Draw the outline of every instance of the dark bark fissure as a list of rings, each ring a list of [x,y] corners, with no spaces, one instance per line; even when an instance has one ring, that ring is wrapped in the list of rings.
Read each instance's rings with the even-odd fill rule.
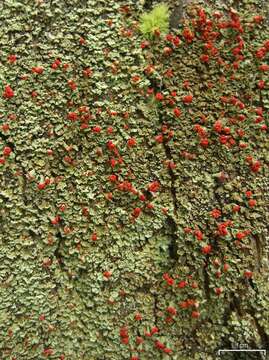
[[[145,294],[149,293],[152,287],[152,284],[151,283],[149,284],[146,283],[144,284],[140,287],[136,288],[135,292],[136,290],[136,292],[140,292],[144,294]]]
[[[56,258],[60,267],[63,271],[66,271],[65,266],[63,261],[63,257],[60,251],[60,249],[62,246],[64,242],[64,239],[60,231],[60,229],[56,234],[56,236],[58,239],[57,245],[54,251],[54,255]]]
[[[170,258],[177,261],[179,257],[177,252],[178,248],[177,243],[177,234],[176,236],[177,227],[176,223],[173,217],[171,216],[167,216],[167,218],[166,222],[168,226],[168,228],[172,231],[170,243],[168,247],[169,255]]]
[[[209,275],[207,271],[207,267],[209,262],[209,257],[207,254],[205,265],[203,269],[204,283],[204,288],[205,296],[207,300],[208,301],[209,301],[211,296],[210,295],[210,286],[209,288],[210,280]]]
[[[4,134],[0,132],[0,139],[6,141],[8,141],[6,140],[10,137],[9,136]]]
[[[262,266],[262,260],[261,262],[262,256],[262,246],[261,241],[259,237],[259,235],[255,234],[253,234],[253,237],[255,241],[257,256],[257,261],[256,263],[258,267],[258,271],[260,271]]]
[[[27,177],[26,173],[27,175],[26,169],[22,166],[21,165],[22,169],[22,175],[21,173],[22,182],[22,199],[25,206],[28,206],[29,204],[29,200],[28,200],[26,192],[27,192]]]
[[[177,261],[179,257],[177,251],[178,253],[177,238],[178,238],[177,233],[177,226],[175,218],[177,217],[178,206],[176,192],[176,177],[172,169],[168,167],[168,172],[170,179],[170,190],[173,206],[173,210],[174,216],[167,215],[166,225],[167,224],[169,229],[172,230],[170,243],[168,247],[169,257],[173,260]],[[154,79],[147,77],[155,93],[163,90],[164,86],[163,82],[160,84]],[[170,147],[167,142],[163,141],[163,147],[167,160],[171,161],[173,160],[172,153]],[[161,124],[163,123],[162,116],[160,110],[157,114],[159,119],[159,123]]]
[[[158,313],[158,298],[157,294],[153,294],[153,312],[154,322],[155,326],[157,326],[158,318],[157,311]]]
[[[232,312],[236,312],[239,318],[241,318],[245,315],[247,314],[251,316],[253,320],[258,333],[261,340],[262,345],[265,349],[269,349],[269,337],[264,328],[259,322],[255,314],[256,313],[255,309],[251,306],[249,307],[245,310],[242,309],[241,305],[240,298],[235,296],[235,294],[233,294],[229,306],[225,309],[223,319],[223,324],[225,327],[228,326],[230,317],[231,317]],[[230,346],[231,344],[230,339],[226,339],[226,340]],[[253,346],[257,346],[257,344],[253,344]]]
[[[153,0],[145,0],[143,7],[145,10],[150,10],[152,6],[153,2]]]
[[[173,216],[168,215],[167,218],[167,223],[172,232],[171,236],[171,240],[169,246],[169,254],[170,258],[177,261],[179,257],[177,251],[178,253],[177,238],[178,238],[177,233],[177,225],[175,220]],[[176,192],[176,184],[175,186],[176,179],[175,175],[172,169],[168,167],[168,171],[170,179],[170,190],[173,204],[174,214],[175,218],[177,216],[178,206]],[[168,144],[168,143],[163,142],[163,145],[166,156],[167,159],[171,161],[173,159],[172,157],[171,150]]]
[[[170,14],[169,25],[170,30],[174,29],[178,29],[178,28],[183,17],[183,0],[178,0],[177,4],[172,11],[171,16]]]
[[[176,215],[178,208],[177,198],[176,193],[176,184],[175,186],[176,179],[175,175],[172,169],[169,166],[168,171],[170,177],[171,185],[171,192],[174,209],[174,214]],[[172,161],[173,159],[171,152],[171,150],[167,142],[163,142],[163,146],[165,151],[166,157],[169,161]]]
[[[263,345],[266,349],[269,349],[269,337],[265,331],[263,327],[264,326],[261,326],[255,314],[256,311],[255,310],[252,306],[250,309],[248,309],[247,313],[252,316],[253,319],[259,335],[261,339],[261,341]]]

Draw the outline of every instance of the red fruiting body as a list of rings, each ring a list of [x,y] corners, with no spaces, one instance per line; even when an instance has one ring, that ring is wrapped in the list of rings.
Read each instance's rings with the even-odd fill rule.
[[[174,111],[174,115],[177,117],[180,117],[181,113],[181,110],[178,108],[176,108],[172,111]]]
[[[10,86],[8,85],[6,85],[5,88],[3,95],[4,98],[12,98],[14,96],[14,92]]]
[[[39,183],[38,185],[38,189],[41,190],[43,190],[46,186],[47,185],[43,182],[44,183]]]
[[[248,270],[245,270],[244,273],[244,277],[248,279],[252,278],[253,274],[252,271]]]
[[[218,259],[214,259],[213,263],[215,265],[213,266],[219,267],[220,265],[220,260]]]
[[[218,209],[213,209],[211,212],[211,216],[214,218],[219,218],[221,215],[221,211]]]
[[[33,67],[32,70],[32,72],[38,74],[42,74],[44,70],[44,68],[42,67]]]
[[[172,54],[173,51],[172,48],[168,47],[164,47],[163,52],[163,54],[169,56],[171,54]]]
[[[191,94],[189,95],[187,95],[183,97],[183,100],[184,104],[188,104],[192,103],[193,99],[193,95]]]
[[[220,296],[219,295],[223,292],[223,289],[220,287],[216,288],[215,291],[216,295]]]
[[[134,209],[132,213],[132,216],[136,218],[139,217],[140,214],[142,210],[140,210],[142,209],[138,207]]]
[[[64,204],[62,204],[59,206],[59,210],[63,212],[66,210],[66,205]]]
[[[80,37],[79,42],[81,45],[86,43],[86,40],[82,37]]]
[[[129,338],[127,335],[126,337],[122,337],[121,339],[121,343],[125,344],[126,346],[129,342]]]
[[[43,350],[43,355],[47,357],[54,354],[54,353],[53,349],[49,348]]]
[[[12,150],[10,147],[6,146],[5,146],[3,150],[3,155],[7,157],[11,154]]]
[[[109,178],[110,182],[116,182],[117,180],[117,175],[113,174],[109,176]]]
[[[10,63],[15,63],[17,59],[16,55],[14,54],[10,54],[8,57],[9,64]]]
[[[183,83],[183,85],[182,85],[184,89],[188,89],[190,86],[190,82],[187,80],[186,79]]]
[[[165,38],[167,41],[171,42],[173,38],[173,35],[169,33],[169,34],[166,35]]]
[[[136,318],[134,319],[138,321],[142,320],[142,315],[140,313],[136,313],[138,314],[135,314],[134,318]]]
[[[149,46],[150,45],[149,41],[143,41],[140,46],[142,49],[143,49]]]
[[[200,316],[200,312],[196,311],[192,311],[191,315],[193,319],[194,318],[198,318]]]
[[[183,280],[184,281],[180,281],[177,286],[179,288],[184,288],[187,284],[187,282]]]
[[[140,344],[144,342],[143,338],[138,336],[137,338],[136,336],[136,344],[140,345]]]
[[[170,306],[168,307],[167,307],[166,311],[171,314],[174,315],[178,314],[177,313],[177,311],[174,307]]]
[[[97,239],[97,234],[95,231],[91,236],[91,240],[94,241],[98,240]]]
[[[168,275],[170,274],[165,273],[164,275],[163,273],[163,278],[166,282],[168,285],[172,286],[174,284],[174,280]]]
[[[265,64],[263,64],[259,66],[259,70],[262,71],[268,71],[269,69],[269,65]]]
[[[253,199],[250,199],[248,202],[248,203],[250,207],[254,207],[257,203],[257,201]]]
[[[261,166],[261,165],[260,161],[256,161],[250,165],[252,171],[256,173],[257,172],[260,170]]]
[[[75,82],[72,80],[68,80],[68,82],[67,82],[69,87],[70,87],[71,90],[76,90],[77,86]]]
[[[160,101],[164,99],[162,98],[164,98],[162,94],[158,92],[157,94],[156,92],[155,99]]]
[[[113,157],[111,160],[110,158],[110,164],[113,169],[116,165],[117,163],[117,159],[116,161]]]
[[[238,205],[234,205],[232,209],[233,212],[239,212],[240,210],[240,206]]]
[[[180,38],[177,36],[175,36],[172,40],[173,43],[176,48],[180,43]]]
[[[42,313],[39,317],[40,322],[41,321],[44,321],[45,319],[45,315],[43,314]]]
[[[128,139],[127,143],[128,147],[132,147],[136,145],[136,141],[135,138],[132,138]]]
[[[58,64],[54,62],[51,66],[52,69],[57,69],[58,68]]]
[[[94,126],[92,129],[93,132],[98,133],[101,131],[101,127],[99,126]]]
[[[104,273],[103,271],[103,276],[107,278],[110,278],[112,274],[113,273],[109,271],[105,271]]]
[[[68,115],[68,119],[72,121],[76,121],[78,117],[78,114],[74,112],[69,112]]]
[[[154,326],[155,327],[152,327],[151,331],[151,335],[152,335],[159,332],[159,331],[158,327]]]
[[[264,17],[260,15],[257,15],[253,17],[253,22],[257,23],[257,24],[263,21],[264,19]]]
[[[163,141],[163,136],[161,133],[159,136],[158,134],[155,138],[155,139],[158,143],[162,143]]]
[[[153,181],[155,182],[150,183],[148,187],[148,190],[151,192],[157,192],[159,189],[160,185],[158,181]]]
[[[5,123],[2,125],[2,131],[5,132],[6,132],[10,129],[9,124]]]
[[[60,216],[58,214],[55,218],[51,219],[51,223],[54,225],[57,225],[58,224],[60,220]]]
[[[236,234],[236,238],[239,240],[241,240],[246,236],[245,233],[241,232],[239,232]]]
[[[188,28],[185,28],[182,33],[182,35],[185,39],[188,42],[186,43],[191,43],[193,40],[195,36],[193,32]]]
[[[115,145],[110,139],[107,143],[107,148],[110,150],[114,150],[116,146]]]
[[[190,227],[186,227],[185,229],[184,227],[184,232],[188,234],[192,232],[192,229]]]
[[[124,337],[128,336],[128,328],[125,326],[121,328],[120,331],[120,337]]]
[[[221,223],[219,224],[218,225],[218,235],[220,236],[224,236],[228,235],[228,233],[227,228],[226,230],[227,224],[225,223]]]
[[[155,347],[159,349],[164,349],[165,347],[165,345],[158,340],[156,340],[155,343]]]
[[[58,59],[55,59],[54,63],[58,65],[62,64],[61,63],[61,59],[57,58]]]
[[[200,56],[200,60],[205,63],[208,63],[210,58],[209,57],[207,54],[203,54]]]
[[[209,145],[209,140],[207,138],[203,138],[202,140],[201,138],[200,145],[205,148]]]
[[[229,264],[225,263],[223,266],[223,271],[226,272],[227,272],[229,268]]]
[[[210,253],[212,249],[211,245],[206,245],[202,247],[202,253],[205,254],[209,254]]]
[[[182,301],[184,302],[179,303],[180,307],[183,309],[188,308],[188,304],[187,301]]]

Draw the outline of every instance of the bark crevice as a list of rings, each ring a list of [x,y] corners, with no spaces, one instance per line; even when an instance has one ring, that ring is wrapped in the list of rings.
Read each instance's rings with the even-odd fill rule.
[[[172,232],[171,235],[171,240],[169,246],[169,254],[170,258],[174,260],[178,260],[178,253],[177,237],[178,239],[177,230],[177,224],[175,218],[177,217],[178,207],[177,198],[176,187],[175,182],[176,184],[176,178],[174,172],[169,166],[168,171],[168,172],[170,180],[170,190],[173,206],[173,210],[174,216],[168,215],[167,218],[167,223]],[[171,150],[167,142],[163,142],[163,146],[167,160],[171,161],[173,160]]]
[[[209,301],[211,296],[210,295],[210,286],[209,288],[210,280],[209,275],[207,271],[208,262],[209,260],[209,258],[208,255],[205,263],[205,267],[204,265],[203,270],[204,284],[204,288],[205,296],[207,300],[208,301]]]
[[[60,249],[64,242],[64,239],[60,231],[60,229],[56,234],[56,236],[58,239],[57,245],[54,251],[54,255],[57,260],[60,267],[63,271],[66,271],[64,262],[63,261],[63,257],[61,253]]]

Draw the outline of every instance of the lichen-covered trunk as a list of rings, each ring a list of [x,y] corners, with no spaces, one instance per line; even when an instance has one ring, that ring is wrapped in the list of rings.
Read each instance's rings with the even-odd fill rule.
[[[217,359],[219,349],[269,349],[268,268],[269,211],[268,72],[269,38],[267,1],[246,1],[164,1],[170,8],[169,34],[155,34],[150,41],[139,31],[140,14],[151,10],[160,1],[108,0],[60,0],[56,1],[6,1],[0,4],[1,31],[0,110],[0,358],[11,360],[52,359],[88,360]],[[238,353],[222,354],[219,358],[239,359]],[[263,358],[262,352],[249,352],[249,359]]]

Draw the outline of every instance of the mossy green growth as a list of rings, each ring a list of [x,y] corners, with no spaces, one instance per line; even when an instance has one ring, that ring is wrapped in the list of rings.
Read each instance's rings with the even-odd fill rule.
[[[152,38],[154,35],[154,31],[158,30],[162,33],[167,33],[169,28],[169,9],[167,5],[165,4],[158,4],[152,11],[148,13],[142,14],[140,18],[140,31],[148,38]]]

